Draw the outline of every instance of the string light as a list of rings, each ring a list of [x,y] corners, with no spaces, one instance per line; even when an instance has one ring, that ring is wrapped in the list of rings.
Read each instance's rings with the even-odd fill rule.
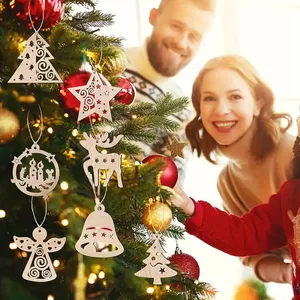
[[[58,260],[54,260],[53,265],[54,267],[58,267],[60,265],[60,261]]]
[[[28,255],[27,252],[22,251],[21,255],[22,255],[23,258],[27,258]]]
[[[139,161],[135,161],[134,165],[135,163],[135,167],[136,166],[140,165],[140,162]]]
[[[69,185],[66,181],[62,181],[64,182],[61,182],[60,186],[63,191],[64,189],[64,191],[68,190],[69,186]]]
[[[197,285],[200,283],[198,282],[200,281],[196,280],[193,282]]]
[[[107,150],[104,149],[100,152],[103,154],[107,154]]]
[[[49,127],[47,131],[48,131],[48,133],[52,134],[54,132],[53,128]]]
[[[107,282],[105,281],[102,282],[102,283],[105,288],[107,286]]]
[[[132,115],[132,119],[136,119],[137,117],[137,115]]]
[[[76,213],[80,216],[81,216],[81,210],[77,207],[74,209]]]
[[[66,112],[64,115],[65,118],[68,118],[69,116],[68,112],[67,114]]]
[[[72,134],[75,138],[78,134],[78,130],[77,129],[73,129]]]
[[[168,285],[165,286],[166,290],[170,290],[170,286]]]
[[[105,272],[104,271],[100,271],[98,275],[99,278],[101,279],[105,278]]]
[[[55,299],[53,295],[49,294],[47,298],[47,300],[54,300]]]
[[[61,222],[62,225],[64,226],[68,226],[69,222],[67,219],[63,219]]]
[[[13,242],[9,244],[9,248],[12,250],[18,249],[17,248],[17,247],[16,243]]]
[[[90,278],[94,280],[98,279],[97,278],[97,275],[95,273],[91,273],[89,276],[89,278]]]
[[[4,218],[6,216],[6,212],[5,211],[1,209],[0,212],[0,218]]]
[[[146,290],[148,294],[153,294],[154,292],[154,288],[152,287],[148,287],[147,290]]]

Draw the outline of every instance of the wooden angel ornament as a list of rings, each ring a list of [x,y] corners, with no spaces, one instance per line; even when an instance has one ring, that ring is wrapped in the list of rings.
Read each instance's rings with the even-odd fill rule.
[[[31,254],[22,275],[23,278],[29,281],[38,282],[47,282],[55,279],[57,276],[48,253],[52,252],[56,252],[60,250],[65,245],[66,238],[52,238],[46,242],[45,240],[47,236],[47,231],[42,227],[38,227],[33,230],[32,235],[35,241],[28,237],[20,237],[14,236],[13,238],[18,248],[22,250],[27,252],[31,252]]]

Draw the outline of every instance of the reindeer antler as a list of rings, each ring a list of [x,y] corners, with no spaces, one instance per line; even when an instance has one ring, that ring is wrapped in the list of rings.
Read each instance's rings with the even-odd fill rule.
[[[122,135],[117,135],[119,136],[114,136],[112,141],[111,142],[109,138],[108,138],[104,141],[102,141],[98,140],[97,142],[97,146],[99,146],[103,148],[110,148],[116,145],[124,136]]]

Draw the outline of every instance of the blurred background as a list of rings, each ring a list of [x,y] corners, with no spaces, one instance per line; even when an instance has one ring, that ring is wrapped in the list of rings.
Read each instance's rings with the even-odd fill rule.
[[[300,78],[300,0],[217,0],[218,7],[214,26],[201,45],[201,49],[194,62],[184,69],[178,77],[178,83],[185,93],[190,97],[193,81],[200,69],[209,58],[219,55],[233,53],[242,55],[251,61],[274,91],[276,100],[276,111],[290,113],[294,118],[299,114],[300,96],[299,82]],[[180,243],[180,249],[196,258],[201,268],[200,279],[213,285],[219,291],[216,300],[231,300],[238,284],[243,280],[253,275],[251,270],[242,266],[238,258],[232,257],[210,247],[193,237],[187,236],[186,240]],[[151,27],[148,22],[148,17],[150,9],[158,6],[160,0],[111,0],[106,2],[99,1],[98,8],[105,12],[115,14],[115,24],[102,30],[105,34],[125,37],[123,46],[128,47],[141,44],[151,31]],[[205,199],[221,209],[221,200],[216,187],[217,176],[223,165],[213,166],[204,160],[193,157],[189,163],[186,183],[184,189],[191,196],[197,199]],[[291,287],[287,285],[268,284],[268,293],[274,300],[290,299],[292,296]],[[175,245],[169,244],[170,255],[174,253]],[[295,122],[289,132],[296,134]]]

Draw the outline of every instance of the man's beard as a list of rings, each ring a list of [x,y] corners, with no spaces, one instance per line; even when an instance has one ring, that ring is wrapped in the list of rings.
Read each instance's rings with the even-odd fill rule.
[[[171,77],[176,75],[188,64],[190,60],[186,59],[183,58],[179,63],[176,63],[172,62],[171,58],[167,58],[167,55],[162,55],[164,51],[167,51],[167,49],[163,49],[164,46],[156,41],[155,38],[151,37],[147,44],[147,49],[149,60],[154,69],[160,74],[166,77]]]

